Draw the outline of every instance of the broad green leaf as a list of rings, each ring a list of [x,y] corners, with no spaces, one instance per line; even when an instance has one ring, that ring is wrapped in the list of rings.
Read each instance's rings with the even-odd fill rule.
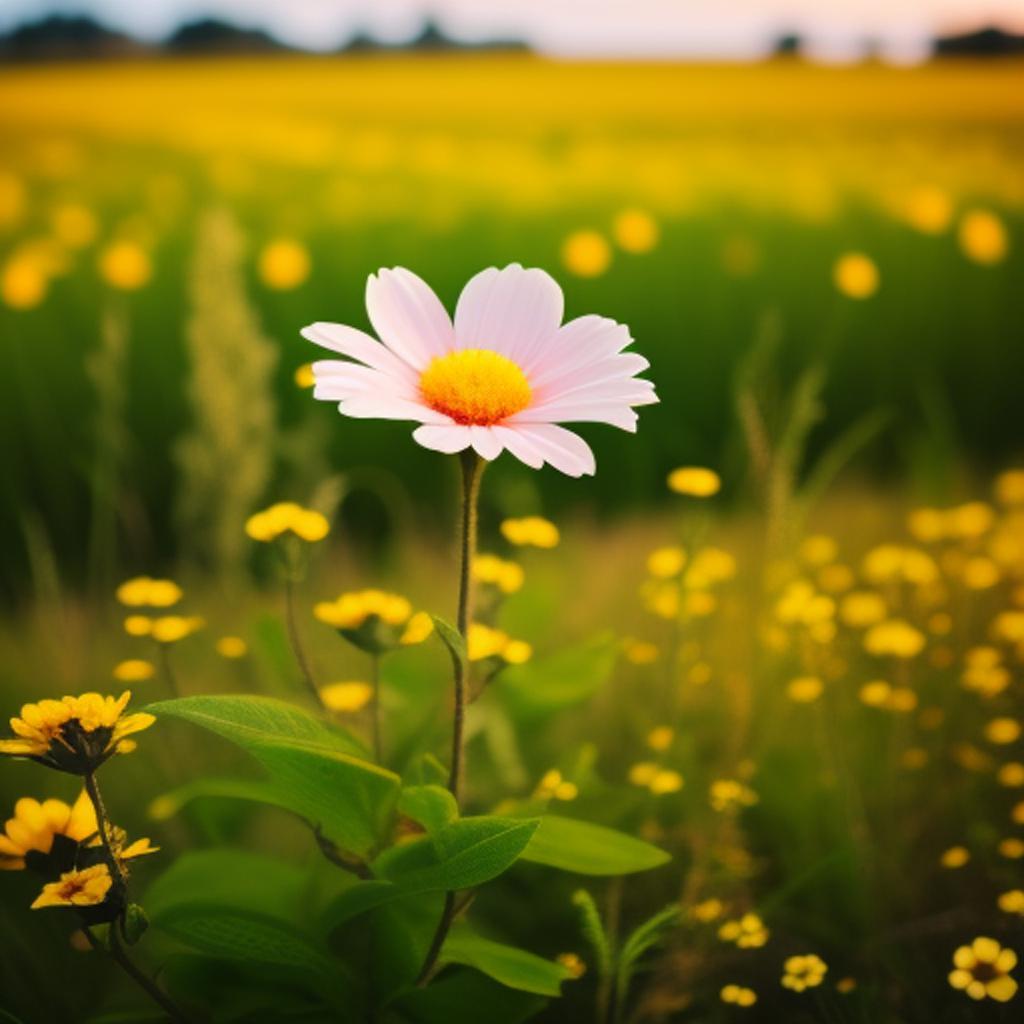
[[[659,848],[621,832],[590,823],[554,815],[544,815],[521,857],[525,860],[581,874],[592,875],[621,875],[650,869],[667,863],[671,856]]]
[[[302,914],[307,881],[304,873],[291,864],[260,854],[239,849],[215,849],[184,853],[150,885],[146,892],[144,903],[151,920],[181,904],[213,903],[243,911],[253,911],[286,921],[298,921]]]
[[[181,903],[154,916],[153,925],[185,945],[209,955],[251,963],[256,962],[286,967],[333,985],[338,973],[333,961],[295,929],[276,918],[230,908],[219,904],[196,903]]]
[[[580,704],[594,695],[608,680],[616,662],[618,646],[613,635],[607,634],[543,658],[534,659],[524,664],[506,667],[494,685],[495,691],[516,717],[523,718],[546,717],[564,709]]]
[[[445,889],[449,890],[471,888],[500,875],[520,857],[528,845],[539,824],[538,819],[516,819],[482,816],[459,819],[439,830],[432,838],[440,860]]]
[[[452,931],[445,943],[441,956],[442,961],[472,966],[508,987],[540,995],[559,996],[561,983],[571,977],[569,970],[557,962],[547,960],[529,952],[481,937],[465,926],[459,926]]]
[[[212,696],[184,698],[156,703],[148,709],[158,716],[177,717],[201,726],[237,744],[257,760],[269,774],[268,801],[298,813],[344,849],[363,856],[375,846],[389,824],[400,784],[400,777],[363,759],[359,745],[347,734],[299,708],[277,699],[251,696]]]
[[[387,1021],[400,1021],[404,1024],[480,1024],[482,1017],[489,1024],[519,1024],[534,1019],[545,1004],[545,1000],[535,995],[502,986],[475,969],[447,971],[425,988],[413,989],[392,1002],[389,1008],[395,1016],[388,1016]]]
[[[431,615],[430,617],[436,632],[448,650],[453,660],[465,661],[467,657],[466,641],[455,627],[439,616]]]
[[[402,790],[398,802],[398,811],[421,825],[430,833],[435,833],[449,823],[458,818],[458,805],[453,795],[443,787],[432,785],[406,787]]]

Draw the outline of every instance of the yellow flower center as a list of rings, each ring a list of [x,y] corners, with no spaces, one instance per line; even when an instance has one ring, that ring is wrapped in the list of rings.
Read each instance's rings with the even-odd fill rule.
[[[432,409],[447,415],[461,425],[493,425],[526,408],[531,400],[531,390],[525,374],[514,362],[496,352],[480,349],[467,349],[434,358],[421,375],[420,388],[423,399]]]

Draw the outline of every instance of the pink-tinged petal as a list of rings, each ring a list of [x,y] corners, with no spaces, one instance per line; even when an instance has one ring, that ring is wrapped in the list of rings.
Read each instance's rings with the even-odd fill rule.
[[[392,420],[408,420],[434,424],[449,424],[453,422],[450,418],[422,404],[397,397],[390,396],[385,393],[377,394],[361,393],[342,399],[338,407],[342,414],[355,418],[376,418]]]
[[[602,423],[618,427],[629,432],[635,432],[638,417],[628,403],[616,402],[607,402],[577,403],[568,401],[564,403],[554,402],[528,409],[506,420],[506,425],[543,424],[557,422],[583,422]]]
[[[416,371],[406,362],[380,342],[363,332],[344,325],[322,322],[317,322],[302,329],[300,333],[307,340],[376,369],[413,382],[419,380]]]
[[[416,402],[421,401],[419,387],[406,380],[362,365],[336,360],[322,360],[313,364],[314,382],[314,399],[340,400],[358,394],[381,394]]]
[[[366,291],[366,306],[371,323],[386,346],[417,371],[422,371],[432,359],[453,349],[454,335],[451,320],[437,296],[421,278],[404,268],[383,269],[368,279]]]
[[[532,407],[537,408],[566,404],[593,404],[598,402],[623,403],[630,405],[644,405],[658,402],[652,382],[639,378],[619,377],[595,381],[591,383],[549,395],[535,395]]]
[[[570,321],[561,327],[551,344],[536,354],[535,358],[522,367],[527,374],[532,387],[541,388],[568,373],[618,354],[632,343],[628,328],[609,319],[594,315],[587,315]]]
[[[547,379],[539,383],[533,381],[532,390],[538,400],[546,400],[551,397],[564,394],[577,388],[587,386],[604,381],[627,379],[633,377],[649,368],[648,360],[636,353],[620,353],[585,365],[569,369],[557,375],[548,374]]]
[[[538,424],[525,424],[516,428],[521,436],[531,442],[552,467],[572,477],[595,474],[596,462],[593,453],[585,441],[574,433],[554,424]]]
[[[463,425],[454,424],[449,426],[427,425],[418,427],[413,433],[414,440],[425,448],[449,454],[460,452],[471,445],[472,437],[470,428]]]
[[[544,463],[543,451],[524,433],[529,427],[523,428],[504,425],[495,425],[491,429],[502,445],[507,450],[515,457],[528,466],[535,469],[540,469]]]
[[[501,454],[503,447],[498,437],[490,427],[473,425],[470,429],[472,446],[480,457],[491,462]]]
[[[455,316],[455,338],[458,349],[482,348],[501,353],[525,369],[536,353],[552,343],[559,329],[564,309],[564,300],[561,289],[550,275],[539,269],[525,269],[517,263],[501,269],[490,268],[476,275],[467,283],[458,300]]]

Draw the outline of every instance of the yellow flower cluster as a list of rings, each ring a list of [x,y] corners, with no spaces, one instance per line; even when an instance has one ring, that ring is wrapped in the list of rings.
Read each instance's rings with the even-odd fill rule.
[[[551,549],[558,545],[560,538],[559,530],[551,521],[538,516],[530,516],[521,518],[508,518],[501,523],[500,530],[504,538],[510,543],[516,546],[531,546],[544,549]]]
[[[132,607],[167,608],[179,602],[184,594],[181,589],[173,580],[163,579],[154,579],[147,576],[140,576],[125,581],[117,588],[116,597],[121,604]]]
[[[532,647],[527,642],[512,638],[504,631],[487,626],[481,623],[473,623],[469,626],[467,641],[467,654],[471,663],[494,658],[499,658],[507,664],[523,664],[532,657]]]
[[[693,497],[705,498],[712,497],[721,490],[721,480],[718,474],[709,468],[693,466],[683,466],[672,470],[667,477],[668,488],[675,493]]]
[[[336,713],[354,713],[359,711],[367,705],[373,696],[373,688],[369,683],[358,681],[344,681],[333,683],[320,687],[319,693],[325,708]]]
[[[205,622],[200,616],[177,616],[177,615],[153,617],[141,615],[127,616],[123,623],[125,631],[128,635],[138,637],[150,637],[160,644],[172,644],[184,639],[203,628]]]
[[[754,990],[735,984],[729,984],[720,989],[720,997],[723,1002],[736,1005],[742,1007],[749,1007],[754,1005],[757,1001],[757,996]]]
[[[827,965],[820,957],[815,954],[789,956],[784,963],[784,972],[781,982],[783,986],[796,992],[801,992],[807,989],[821,985],[827,972]]]
[[[30,909],[39,909],[49,907],[85,907],[96,906],[105,900],[113,884],[109,868],[106,864],[97,864],[87,868],[63,873],[58,881],[44,885],[42,892],[32,904]]]
[[[925,648],[926,638],[922,632],[903,619],[889,619],[872,626],[864,636],[864,647],[870,654],[880,657],[890,656],[900,659],[909,659],[918,655]]]
[[[504,594],[508,595],[516,592],[522,587],[524,580],[524,571],[518,563],[502,559],[494,554],[478,554],[473,563],[473,577],[478,582],[494,586]]]
[[[709,801],[711,806],[716,812],[734,814],[743,808],[755,805],[759,800],[757,793],[752,789],[736,779],[724,778],[712,781],[709,791]]]
[[[249,537],[259,542],[270,543],[286,533],[310,543],[319,541],[325,538],[330,530],[328,520],[319,512],[305,508],[293,502],[281,502],[253,515],[246,521],[245,530]]]
[[[653,762],[644,761],[633,765],[630,769],[628,775],[629,781],[634,785],[648,790],[654,795],[664,795],[677,792],[683,788],[685,781],[682,775],[674,770],[664,768]]]
[[[402,596],[377,589],[368,589],[360,591],[344,593],[334,600],[316,603],[313,614],[320,621],[337,629],[357,629],[373,618],[392,626],[401,626],[409,620],[413,612],[411,603]]]
[[[756,913],[746,913],[740,918],[726,921],[718,928],[718,937],[723,941],[733,943],[740,948],[759,948],[765,946],[771,934],[763,921]]]
[[[544,799],[551,798],[562,801],[572,801],[578,796],[578,788],[576,784],[563,778],[561,772],[556,769],[550,769],[541,779],[534,793],[536,797]]]

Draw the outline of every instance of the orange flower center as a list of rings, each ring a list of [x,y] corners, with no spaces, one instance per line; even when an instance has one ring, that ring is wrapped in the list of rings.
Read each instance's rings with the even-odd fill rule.
[[[458,423],[468,425],[493,425],[526,408],[531,400],[531,388],[521,368],[504,356],[492,351],[480,349],[467,349],[434,358],[421,375],[420,388],[423,399],[430,408],[447,415]]]

